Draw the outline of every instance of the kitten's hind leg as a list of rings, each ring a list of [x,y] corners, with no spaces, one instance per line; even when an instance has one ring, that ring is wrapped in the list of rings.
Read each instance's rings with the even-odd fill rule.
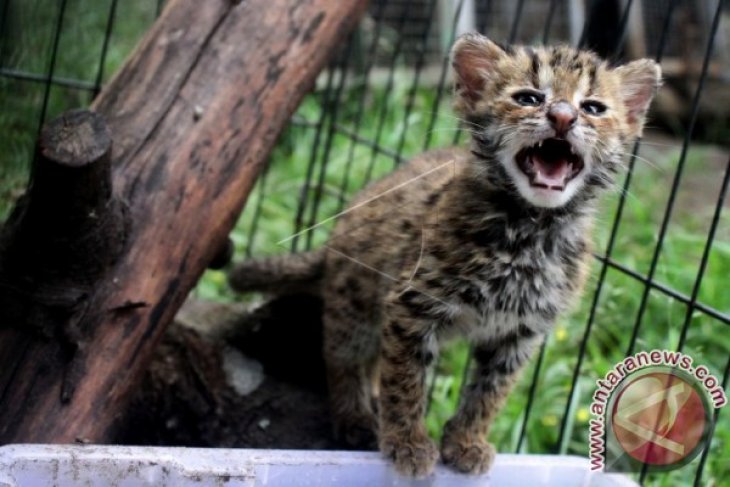
[[[372,380],[378,357],[379,336],[377,326],[370,321],[371,317],[358,306],[342,296],[337,300],[327,299],[324,314],[324,356],[327,367],[327,374],[330,402],[336,437],[352,448],[371,450],[377,449],[377,415],[373,408],[372,393]]]

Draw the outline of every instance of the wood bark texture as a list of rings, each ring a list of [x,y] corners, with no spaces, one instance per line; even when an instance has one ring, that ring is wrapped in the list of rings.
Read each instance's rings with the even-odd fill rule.
[[[120,258],[97,277],[74,316],[75,328],[87,331],[69,339],[70,352],[59,353],[57,340],[33,331],[26,323],[0,324],[0,442],[104,442],[113,438],[119,414],[148,364],[152,352],[168,324],[208,264],[225,250],[226,240],[277,137],[304,94],[308,92],[332,52],[354,26],[367,5],[365,0],[248,0],[238,3],[227,0],[170,0],[163,13],[119,73],[94,102],[92,109],[105,117],[114,142],[111,167],[114,194],[125,203],[131,225],[115,243],[125,245]],[[67,328],[68,316],[57,318],[58,329]]]

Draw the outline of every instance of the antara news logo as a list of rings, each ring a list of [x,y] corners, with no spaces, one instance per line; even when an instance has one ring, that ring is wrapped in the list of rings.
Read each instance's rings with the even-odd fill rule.
[[[664,350],[641,351],[626,358],[596,382],[597,386],[591,406],[590,436],[589,441],[591,469],[616,472],[665,471],[676,469],[688,464],[705,448],[712,429],[714,410],[727,404],[726,394],[717,378],[703,365],[693,366],[693,358],[683,353]]]

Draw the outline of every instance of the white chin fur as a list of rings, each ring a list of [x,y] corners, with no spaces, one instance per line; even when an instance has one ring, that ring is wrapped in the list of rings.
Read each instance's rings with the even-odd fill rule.
[[[509,158],[506,163],[504,159],[501,161],[515,185],[520,195],[533,206],[545,208],[557,208],[563,206],[569,202],[583,183],[584,174],[588,168],[588,163],[584,169],[576,177],[567,183],[566,188],[561,191],[544,188],[534,187],[530,185],[528,176],[523,173],[517,166],[513,158]]]

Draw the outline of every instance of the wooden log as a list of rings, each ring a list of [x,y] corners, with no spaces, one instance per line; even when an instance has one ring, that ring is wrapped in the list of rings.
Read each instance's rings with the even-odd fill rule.
[[[248,0],[237,5],[228,0],[173,0],[116,77],[102,92],[92,108],[105,116],[115,142],[112,164],[114,191],[127,202],[132,222],[124,253],[112,270],[94,283],[90,305],[79,321],[79,328],[92,331],[70,374],[64,358],[50,352],[58,346],[52,341],[40,340],[15,327],[0,326],[0,442],[104,442],[113,437],[116,418],[140,377],[160,336],[209,262],[219,253],[281,129],[310,87],[332,51],[355,24],[367,4],[364,0]]]
[[[65,114],[46,125],[41,134],[28,191],[17,206],[3,230],[7,236],[3,253],[4,271],[19,276],[30,274],[42,287],[63,287],[66,283],[56,284],[57,280],[69,280],[74,283],[89,284],[94,282],[108,267],[123,246],[123,231],[121,227],[121,206],[118,200],[112,200],[111,159],[111,140],[108,129],[101,116],[84,110],[77,110]]]
[[[8,366],[22,359],[23,350],[33,341],[42,341],[45,353],[33,357],[40,370],[64,364],[65,372],[59,397],[63,403],[72,395],[71,380],[78,371],[78,352],[92,331],[84,326],[83,318],[90,308],[94,285],[111,267],[123,249],[127,227],[123,203],[112,197],[111,162],[111,137],[101,116],[87,111],[72,111],[54,120],[45,127],[40,137],[28,192],[21,200],[3,229],[0,239],[0,323],[3,327],[0,349],[0,386],[5,387],[12,384],[17,394],[43,384],[48,377],[45,373],[35,379],[36,384],[19,381],[13,377],[14,369]]]

